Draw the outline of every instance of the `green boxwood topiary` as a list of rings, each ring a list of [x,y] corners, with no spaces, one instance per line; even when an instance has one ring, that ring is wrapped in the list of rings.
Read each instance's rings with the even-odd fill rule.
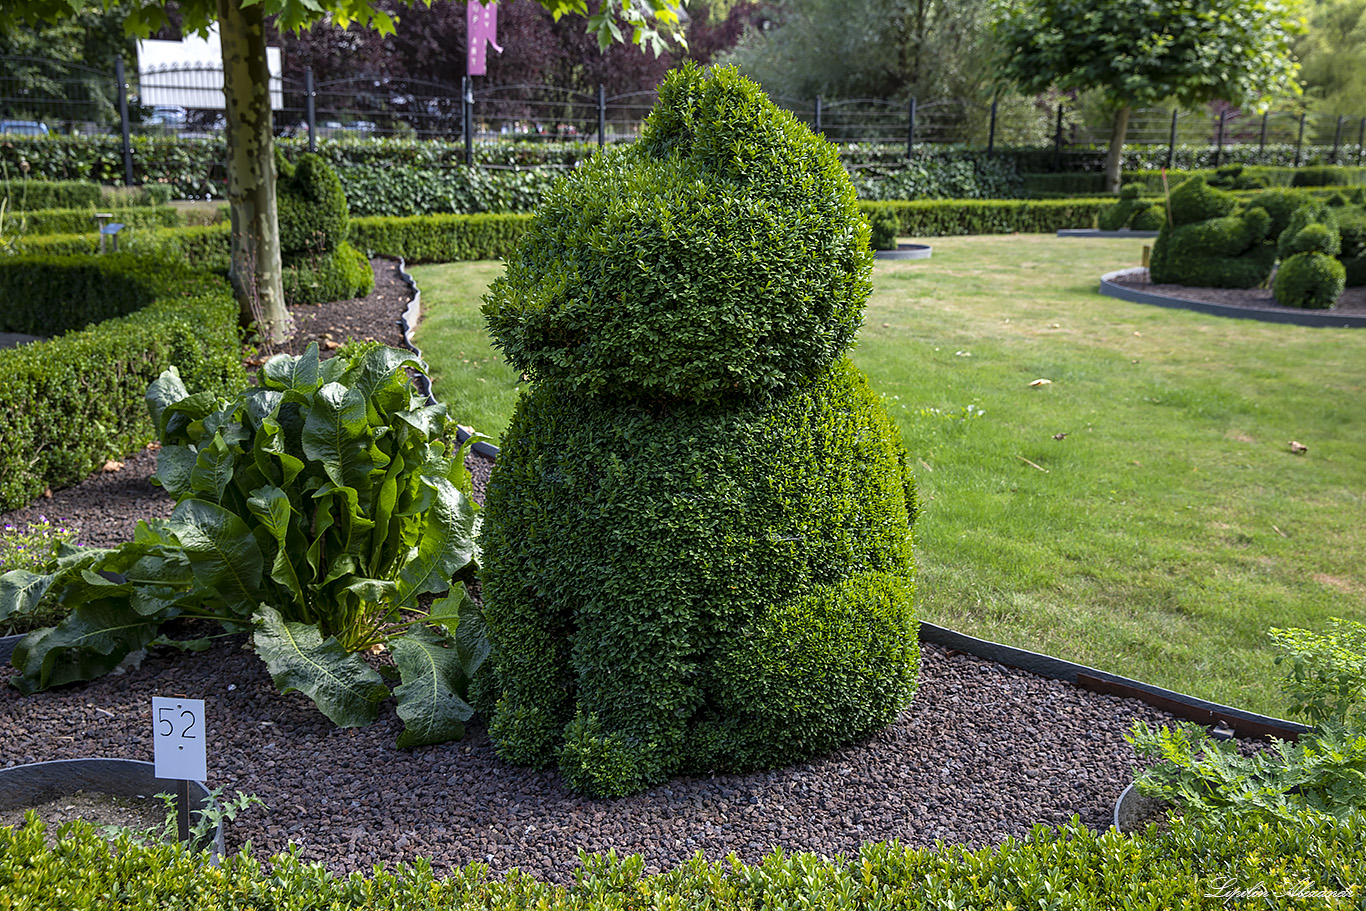
[[[1161,203],[1151,203],[1135,212],[1129,223],[1131,229],[1137,231],[1159,231],[1166,222],[1166,214],[1165,205]]]
[[[1138,212],[1147,208],[1151,204],[1140,199],[1142,187],[1136,184],[1128,184],[1121,188],[1118,202],[1097,215],[1097,227],[1104,231],[1114,231],[1129,227],[1131,221]]]
[[[1335,211],[1320,200],[1309,198],[1293,211],[1286,226],[1277,239],[1278,255],[1283,260],[1301,251],[1295,245],[1299,234],[1307,227],[1314,224],[1323,224],[1329,227],[1335,234],[1337,229],[1337,219]]]
[[[1337,301],[1345,287],[1345,270],[1343,264],[1335,258],[1319,252],[1300,252],[1284,261],[1278,270],[1273,285],[1273,292],[1277,301],[1283,305],[1308,309],[1328,309]]]
[[[1346,269],[1346,283],[1348,287],[1366,286],[1366,209],[1355,206],[1349,206],[1336,212],[1341,246],[1339,257]]]
[[[1150,278],[1156,283],[1169,283],[1205,287],[1248,288],[1260,286],[1270,277],[1276,258],[1276,247],[1266,241],[1271,225],[1271,217],[1263,208],[1255,207],[1238,214],[1163,226],[1154,244],[1150,264]],[[1187,207],[1185,211],[1210,211],[1219,207],[1203,204]],[[1189,198],[1208,199],[1204,193]],[[1174,192],[1172,209],[1176,209],[1176,196]]]
[[[627,794],[678,773],[745,770],[786,764],[864,735],[893,720],[915,692],[918,665],[911,544],[914,493],[898,433],[864,379],[845,356],[870,291],[868,229],[833,151],[729,68],[703,72],[690,64],[666,78],[639,147],[598,157],[555,189],[485,302],[490,328],[515,364],[538,379],[519,402],[489,484],[483,525],[483,589],[492,656],[474,696],[503,759],[542,768],[557,764],[571,787],[598,796]]]
[[[343,242],[335,249],[320,256],[300,258],[283,267],[282,280],[286,300],[291,304],[312,304],[349,299],[368,295],[374,286],[374,274],[367,257],[348,243]]]
[[[1291,256],[1299,253],[1314,252],[1336,257],[1341,249],[1340,237],[1336,227],[1324,223],[1318,222],[1306,226],[1297,232],[1285,247]]]
[[[1270,189],[1257,195],[1252,205],[1264,209],[1272,217],[1268,240],[1277,241],[1289,225],[1294,213],[1305,204],[1313,201],[1313,197],[1303,190],[1283,189]]]
[[[784,764],[861,736],[893,720],[915,691],[916,628],[912,613],[909,515],[914,503],[896,431],[858,371],[845,359],[792,392],[760,394],[729,407],[677,402],[665,406],[579,395],[557,383],[538,383],[519,403],[488,489],[483,535],[485,612],[498,670],[485,699],[501,697],[489,729],[504,759],[541,768],[558,762],[570,785],[596,795],[624,794],[681,772],[734,771]]]
[[[277,151],[277,200],[281,255],[286,263],[305,256],[317,256],[335,249],[349,238],[349,213],[341,184],[331,166],[318,155],[305,153],[293,164]]]
[[[494,340],[515,367],[535,379],[568,383],[579,392],[713,399],[787,388],[831,363],[853,340],[872,284],[867,224],[858,214],[854,190],[835,150],[791,115],[774,107],[754,84],[725,68],[706,78],[690,68],[667,83],[637,145],[595,156],[549,195],[503,277],[491,286],[484,309]]]
[[[1173,190],[1170,195],[1170,206],[1173,224],[1180,226],[1231,215],[1237,207],[1237,198],[1230,193],[1208,186],[1202,178],[1197,176],[1187,180]]]

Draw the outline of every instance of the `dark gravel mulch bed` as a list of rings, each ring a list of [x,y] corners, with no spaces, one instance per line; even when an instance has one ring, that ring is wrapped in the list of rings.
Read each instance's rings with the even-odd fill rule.
[[[1238,289],[1208,288],[1170,284],[1153,284],[1145,271],[1114,278],[1115,283],[1138,290],[1163,296],[1255,310],[1274,310],[1295,312],[1297,308],[1287,307],[1277,303],[1270,288]],[[1310,312],[1333,314],[1346,314],[1356,316],[1366,316],[1366,287],[1354,287],[1346,289],[1331,310]]]
[[[1062,824],[1076,814],[1092,828],[1108,826],[1114,799],[1130,780],[1135,754],[1122,737],[1135,719],[1171,724],[1173,717],[1132,700],[1106,696],[938,647],[925,647],[920,692],[896,723],[866,740],[812,761],[769,772],[678,779],[623,800],[593,801],[567,791],[557,774],[508,766],[496,757],[483,726],[476,722],[463,742],[399,752],[393,745],[401,727],[390,701],[368,729],[336,729],[301,694],[278,695],[262,662],[243,647],[243,637],[227,637],[199,655],[154,648],[140,667],[88,683],[24,698],[11,688],[0,689],[0,766],[87,755],[152,760],[150,697],[179,694],[206,700],[211,785],[260,795],[271,809],[250,811],[226,829],[230,851],[249,841],[263,854],[297,844],[302,854],[340,873],[430,856],[439,869],[483,861],[499,872],[515,867],[563,883],[577,863],[577,851],[641,853],[652,871],[673,866],[700,850],[715,860],[732,852],[751,863],[778,847],[829,855],[853,853],[863,841],[892,839],[925,847],[939,841],[979,846],[1026,834],[1035,823]],[[82,543],[110,545],[129,538],[137,518],[170,514],[170,501],[146,480],[155,467],[154,451],[128,456],[120,471],[98,473],[79,485],[1,517],[0,524],[46,515],[78,527]],[[288,350],[299,351],[307,341],[371,337],[397,345],[396,318],[409,299],[392,264],[377,260],[378,286],[370,298],[308,309]],[[489,463],[476,458],[476,489],[481,499]]]

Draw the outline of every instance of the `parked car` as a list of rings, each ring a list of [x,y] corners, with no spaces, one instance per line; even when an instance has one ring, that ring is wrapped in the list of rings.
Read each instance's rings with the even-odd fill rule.
[[[0,120],[0,134],[39,136],[45,136],[49,134],[49,129],[45,124],[37,121],[23,120]]]
[[[188,112],[184,107],[173,105],[157,105],[152,107],[151,114],[144,118],[143,123],[147,125],[163,125],[169,127],[180,127],[186,124],[188,117]]]

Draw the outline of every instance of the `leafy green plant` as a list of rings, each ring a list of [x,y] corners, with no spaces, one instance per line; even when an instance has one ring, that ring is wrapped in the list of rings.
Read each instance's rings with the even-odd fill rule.
[[[191,395],[171,368],[147,389],[147,405],[162,442],[154,480],[178,501],[171,518],[139,523],[133,541],[113,550],[64,548],[46,575],[17,571],[0,577],[0,619],[32,610],[46,594],[71,610],[61,624],[29,634],[14,650],[15,685],[25,693],[101,675],[156,637],[163,623],[178,616],[217,620],[229,631],[252,631],[254,644],[282,691],[302,690],[336,724],[355,727],[373,721],[389,687],[361,654],[379,645],[391,651],[398,671],[398,714],[405,722],[400,747],[458,739],[473,710],[464,702],[465,687],[487,652],[481,618],[456,575],[475,571],[479,520],[462,455],[443,442],[449,426],[444,405],[426,405],[407,375],[426,366],[407,352],[382,347],[321,362],[315,344],[301,356],[276,355],[261,369],[259,383],[222,402],[206,391]],[[426,609],[418,598],[449,589],[451,593]]]
[[[1285,820],[1322,815],[1342,818],[1366,810],[1366,625],[1336,619],[1328,636],[1297,629],[1272,629],[1271,637],[1281,652],[1276,664],[1288,663],[1289,675],[1282,688],[1292,701],[1291,710],[1316,723],[1297,743],[1275,740],[1269,750],[1243,756],[1231,741],[1216,741],[1204,727],[1188,723],[1154,730],[1139,720],[1127,736],[1141,757],[1162,760],[1144,770],[1135,781],[1141,793],[1169,801],[1185,812],[1206,816],[1226,811],[1259,813]]]
[[[210,790],[203,804],[190,810],[190,814],[194,821],[190,826],[188,847],[202,845],[207,849],[209,834],[225,820],[232,821],[241,813],[255,806],[268,807],[259,796],[238,791],[236,797],[223,798],[223,787]],[[179,842],[179,829],[177,795],[162,791],[155,796],[162,801],[166,814],[162,827],[138,831],[122,826],[108,825],[100,828],[105,838],[113,839],[126,835],[133,844],[174,843]]]
[[[19,570],[37,573],[49,566],[56,557],[60,546],[74,538],[75,530],[51,521],[41,514],[36,521],[27,523],[24,529],[9,523],[0,532],[0,574]],[[16,617],[6,624],[0,624],[0,635],[12,635],[58,622],[61,610],[46,606],[23,618],[22,624]]]

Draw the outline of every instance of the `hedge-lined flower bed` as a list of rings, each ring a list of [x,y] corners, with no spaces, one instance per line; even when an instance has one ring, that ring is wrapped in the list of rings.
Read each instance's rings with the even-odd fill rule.
[[[62,336],[0,351],[0,509],[14,508],[40,496],[45,488],[70,484],[155,437],[144,400],[147,386],[166,368],[176,363],[194,388],[224,392],[244,382],[237,325],[238,307],[225,278],[162,259],[113,254],[108,256],[46,257],[23,256],[0,259],[0,331]]]

